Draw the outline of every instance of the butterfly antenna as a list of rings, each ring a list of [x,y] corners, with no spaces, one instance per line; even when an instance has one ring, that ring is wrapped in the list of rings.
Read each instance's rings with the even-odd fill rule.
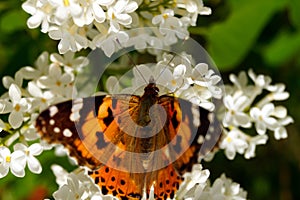
[[[173,56],[168,63],[167,63],[165,68],[163,68],[163,69],[158,76],[157,79],[157,81],[164,72],[167,68],[167,66],[169,66],[172,61],[173,61],[176,56],[176,54],[173,55]],[[184,38],[181,45],[182,46],[186,40],[188,40],[189,37],[188,36]]]
[[[148,82],[145,78],[141,72],[138,68],[132,57],[128,54],[130,53],[126,53],[126,55],[132,64],[133,64],[137,71],[145,82],[145,83],[149,83]],[[120,47],[120,48],[124,48],[123,47],[120,42],[118,38],[115,38],[116,41]]]

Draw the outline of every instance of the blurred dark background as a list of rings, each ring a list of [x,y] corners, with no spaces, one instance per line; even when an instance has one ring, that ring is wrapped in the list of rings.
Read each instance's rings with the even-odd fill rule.
[[[257,73],[262,73],[270,76],[274,83],[283,82],[290,93],[290,98],[281,103],[288,108],[289,114],[293,117],[295,122],[288,126],[289,139],[276,141],[271,133],[267,145],[258,146],[255,159],[246,160],[241,156],[237,156],[234,161],[228,161],[222,153],[217,154],[213,162],[204,165],[210,169],[213,180],[224,172],[236,182],[240,183],[243,188],[248,191],[248,198],[256,200],[270,199],[277,200],[285,200],[300,199],[300,126],[298,122],[300,118],[300,77],[300,19],[300,0],[238,0],[206,0],[205,5],[211,7],[213,11],[212,16],[199,16],[198,21],[198,26],[190,28],[191,36],[205,47],[217,65],[226,83],[228,75],[252,68]],[[20,67],[28,65],[32,66],[39,54],[46,50],[50,52],[57,52],[57,41],[53,41],[45,34],[41,33],[39,29],[29,30],[26,25],[26,21],[29,16],[20,8],[23,1],[11,0],[1,0],[0,5],[0,76],[9,75],[13,76]],[[50,168],[51,163],[59,163],[68,169],[73,168],[68,163],[67,158],[56,158],[52,152],[45,152],[39,158],[43,167],[42,175],[35,175],[27,171],[25,178],[21,179],[16,178],[11,174],[0,180],[0,199],[8,200],[31,199],[42,199],[45,195],[49,196],[57,187]],[[1,83],[0,94],[5,91]]]

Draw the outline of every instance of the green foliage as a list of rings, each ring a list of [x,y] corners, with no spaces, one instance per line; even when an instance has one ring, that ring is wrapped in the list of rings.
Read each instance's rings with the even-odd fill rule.
[[[228,70],[232,69],[244,59],[255,43],[263,29],[271,18],[279,9],[283,9],[286,2],[286,0],[277,0],[279,1],[267,0],[263,1],[259,0],[245,1],[247,0],[239,1],[235,1],[233,0],[229,2],[231,6],[230,15],[223,21],[212,24],[208,29],[205,36],[206,36],[208,43],[207,47],[208,51],[216,63],[220,70]]]

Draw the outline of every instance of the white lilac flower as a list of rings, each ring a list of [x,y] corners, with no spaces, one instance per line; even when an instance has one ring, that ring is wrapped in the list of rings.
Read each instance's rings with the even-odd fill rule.
[[[262,109],[260,109],[256,107],[251,108],[250,113],[250,115],[255,122],[256,131],[261,135],[265,134],[267,129],[274,130],[278,127],[278,123],[276,119],[275,118],[271,116],[275,112],[275,108],[274,104],[270,103],[263,106]]]
[[[187,67],[182,64],[178,64],[173,70],[173,73],[169,70],[167,68],[162,71],[161,75],[165,80],[167,83],[168,84],[164,86],[167,88],[168,88],[169,92],[175,92],[178,90],[182,90],[187,88],[188,86],[187,82],[185,80],[184,75],[185,77],[186,68]]]
[[[40,54],[35,62],[35,68],[40,72],[40,76],[48,74],[49,68],[49,53],[46,51],[44,51],[44,52]]]
[[[50,4],[54,7],[55,11],[53,13],[53,22],[57,24],[57,25],[61,25],[65,23],[71,16],[73,20],[75,24],[76,24],[79,26],[81,25],[80,20],[81,15],[83,11],[83,9],[78,2],[79,1],[73,0],[58,1],[56,0],[48,0]],[[79,19],[79,23],[78,21]]]
[[[27,89],[29,93],[32,97],[35,97],[32,100],[32,105],[31,110],[34,111],[34,109],[38,109],[40,111],[44,110],[46,108],[50,105],[53,100],[53,98],[56,96],[50,91],[42,91],[42,89],[41,88],[37,86],[37,84],[31,81],[31,82],[28,83],[28,87]]]
[[[100,23],[104,22],[106,18],[105,13],[103,9],[100,4],[100,1],[98,0],[92,0],[88,1],[80,0],[80,4],[83,10],[83,11],[80,16],[76,18],[76,25],[80,26],[78,27],[82,27],[85,25],[90,25],[95,20]]]
[[[211,93],[212,97],[219,99],[222,97],[222,91],[220,87],[216,86],[221,80],[221,77],[215,74],[215,72],[211,69],[209,69],[207,64],[205,63],[199,63],[193,68],[191,78],[191,83],[189,84],[194,84],[199,86],[202,87],[206,87]]]
[[[37,158],[34,157],[37,156],[41,154],[43,150],[43,149],[40,143],[35,143],[31,145],[28,147],[25,145],[21,143],[18,143],[14,145],[14,152],[19,151],[23,153],[23,158],[22,162],[28,163],[27,164],[30,171],[36,174],[40,174],[42,170],[41,164],[40,163]]]
[[[93,40],[93,42],[95,45],[103,50],[106,56],[111,57],[112,54],[123,47],[127,43],[129,39],[129,37],[127,33],[122,31],[117,32],[119,33],[114,33],[107,35],[109,36],[100,35],[96,36]]]
[[[10,101],[3,99],[0,100],[0,114],[4,114],[9,113],[8,121],[12,128],[16,129],[20,127],[22,124],[24,119],[24,115],[28,110],[30,106],[28,101],[24,98],[22,98],[22,94],[20,89],[16,84],[12,84],[10,85],[8,93]]]
[[[239,184],[234,182],[223,174],[220,177],[215,180],[212,186],[208,184],[201,194],[201,195],[197,200],[217,199],[218,200],[246,200],[247,198],[247,192],[242,189]]]
[[[226,92],[231,94],[238,90],[242,91],[246,96],[251,96],[253,95],[254,87],[253,85],[249,85],[248,83],[248,79],[247,75],[245,71],[241,71],[237,76],[234,74],[230,74],[229,78],[232,83],[233,83],[235,87],[234,88],[230,87],[231,91],[226,91]]]
[[[244,111],[244,110],[248,105],[249,107],[249,101],[248,97],[241,95],[238,94],[234,96],[229,95],[225,96],[223,100],[224,106],[226,107],[227,111],[223,120],[223,124],[226,128],[227,127],[232,125],[238,127],[238,126],[247,127],[251,127],[250,118]]]
[[[24,177],[25,175],[25,171],[24,169],[26,164],[23,159],[23,155],[21,151],[14,151],[12,154],[10,151],[7,147],[3,146],[1,146],[0,149],[0,178],[2,178],[6,176],[8,173],[10,169],[11,173],[17,177]]]
[[[233,129],[228,132],[224,130],[225,136],[222,140],[220,144],[220,148],[223,149],[225,149],[225,154],[227,157],[227,158],[231,160],[235,158],[236,152],[243,154],[248,146],[246,139],[243,132],[242,132],[238,129]]]
[[[88,176],[86,172],[83,168],[79,168],[70,173],[67,173],[64,169],[57,165],[52,165],[51,168],[53,171],[56,177],[56,181],[59,185],[59,189],[55,192],[53,193],[53,197],[57,200],[65,200],[70,199],[68,200],[81,199],[90,199],[94,196],[99,196],[101,200],[103,198],[99,191],[99,190],[92,181],[92,179]]]
[[[289,94],[286,90],[285,92],[285,85],[280,83],[279,84],[271,85],[269,85],[266,89],[271,92],[271,93],[267,95],[267,99],[270,101],[275,101],[273,100],[280,101],[285,100],[289,98]]]
[[[119,32],[120,30],[120,24],[124,26],[127,26],[131,24],[132,22],[132,17],[128,14],[134,12],[138,7],[137,3],[135,1],[123,0],[117,0],[115,4],[108,6],[107,15],[108,21],[109,19],[110,25],[109,32]]]
[[[75,52],[88,47],[89,45],[89,41],[87,38],[86,34],[88,30],[86,30],[83,28],[78,27],[70,21],[66,22],[60,26],[53,27],[49,32],[49,37],[52,39],[56,40],[60,40],[58,47],[59,52],[62,54],[66,53],[67,51],[71,51]]]
[[[32,15],[27,21],[27,26],[32,29],[35,28],[36,28],[41,25],[41,32],[45,33],[49,31],[50,24],[49,21],[49,16],[53,13],[54,9],[54,7],[48,2],[50,1],[40,0],[29,0],[25,2],[22,5],[23,10]]]
[[[191,73],[192,67],[193,66],[195,65],[195,61],[193,59],[192,55],[188,54],[185,52],[180,52],[180,54],[178,55],[176,55],[164,52],[162,55],[157,55],[157,60],[159,65],[166,66],[174,67],[178,65],[183,64],[187,68],[186,70],[188,74]]]
[[[180,0],[176,1],[178,9],[179,8],[183,8],[187,10],[188,14],[191,18],[191,24],[192,26],[196,26],[196,22],[197,20],[198,14],[203,15],[210,15],[211,13],[211,9],[207,7],[204,6],[202,1],[184,0]]]
[[[186,28],[184,27],[183,27],[182,23],[178,18],[174,16],[174,11],[170,9],[166,9],[163,13],[154,17],[153,16],[152,23],[155,25],[159,24],[159,30],[162,35],[164,35],[164,41],[165,45],[169,45],[173,44],[177,42],[177,37],[181,39],[182,39],[186,38],[189,34]]]
[[[64,96],[66,91],[66,86],[70,84],[73,80],[74,82],[74,75],[70,73],[63,73],[61,67],[56,65],[57,64],[51,64],[49,68],[49,74],[45,76],[40,77],[38,80],[38,86],[42,88],[42,89],[46,88],[51,89],[51,90],[54,94],[58,94]]]
[[[288,137],[286,128],[284,127],[287,126],[289,124],[294,122],[293,118],[289,116],[286,116],[286,117],[279,119],[278,119],[277,123],[278,121],[278,126],[274,131],[274,136],[276,140],[283,139],[284,139]]]
[[[205,169],[203,169],[201,164],[196,164],[192,166],[192,171],[184,174],[184,180],[181,184],[176,194],[176,199],[189,199],[187,198],[197,199],[201,194],[203,189],[206,185],[207,180],[210,174],[209,170]]]
[[[50,56],[50,60],[51,62],[59,64],[61,66],[63,66],[65,71],[71,73],[74,71],[76,72],[80,72],[84,66],[88,65],[89,61],[86,57],[82,56],[78,57],[74,57],[74,52],[68,51],[63,56],[56,53],[51,54]]]
[[[249,77],[250,77],[257,87],[263,89],[263,88],[267,88],[270,84],[271,82],[271,78],[269,76],[261,75],[263,74],[256,75],[251,68],[248,72]]]
[[[255,157],[255,150],[257,145],[266,144],[267,140],[268,140],[268,136],[266,135],[258,135],[253,137],[252,137],[248,140],[249,142],[248,148],[246,150],[244,156],[247,160],[248,159]]]

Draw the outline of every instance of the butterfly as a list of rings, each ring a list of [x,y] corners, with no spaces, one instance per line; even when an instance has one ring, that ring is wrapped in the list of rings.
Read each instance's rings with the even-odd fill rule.
[[[214,114],[186,100],[170,95],[159,95],[159,89],[154,81],[150,80],[148,84],[144,89],[144,94],[140,96],[127,94],[107,95],[74,99],[51,106],[40,114],[36,121],[36,127],[42,138],[51,143],[63,144],[69,151],[71,156],[75,157],[80,165],[88,167],[92,170],[88,173],[101,190],[104,195],[110,194],[120,199],[141,199],[145,193],[149,197],[151,187],[154,187],[154,198],[160,200],[174,198],[175,194],[183,180],[183,174],[192,169],[193,164],[198,162],[199,155],[204,155],[215,146],[218,140],[221,130]]]

